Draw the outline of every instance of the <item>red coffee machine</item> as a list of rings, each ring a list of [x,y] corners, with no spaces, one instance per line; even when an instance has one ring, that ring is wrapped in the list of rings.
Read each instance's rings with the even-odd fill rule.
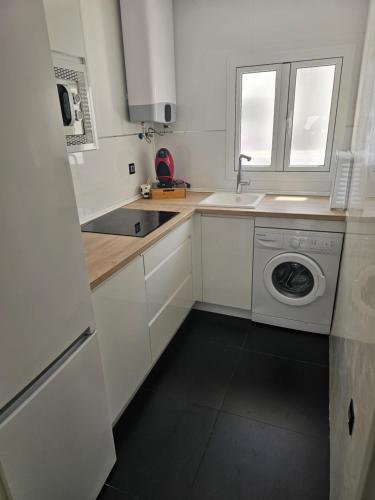
[[[155,165],[156,175],[159,181],[161,187],[170,187],[173,185],[174,171],[174,163],[173,158],[169,150],[165,148],[160,148],[156,155],[155,161]]]

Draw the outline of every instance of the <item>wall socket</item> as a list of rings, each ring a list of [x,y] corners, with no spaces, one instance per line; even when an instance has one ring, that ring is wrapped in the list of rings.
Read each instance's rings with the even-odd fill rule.
[[[130,175],[135,174],[136,170],[135,163],[130,163],[129,166],[129,173]]]

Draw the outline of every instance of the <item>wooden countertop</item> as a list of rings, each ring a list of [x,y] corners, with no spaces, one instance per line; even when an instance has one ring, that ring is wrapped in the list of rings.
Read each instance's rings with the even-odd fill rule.
[[[195,212],[222,215],[237,215],[253,217],[291,218],[339,221],[345,220],[345,212],[341,210],[330,210],[327,197],[267,195],[261,202],[255,210],[208,207],[198,207],[199,202],[211,193],[188,192],[187,199],[163,200],[147,200],[141,199],[129,204],[126,208],[175,211],[180,212],[177,216],[159,228],[143,238],[92,233],[82,233],[86,263],[92,290],[131,261],[135,257],[142,253],[174,228],[191,217]]]
[[[199,213],[210,213],[220,215],[239,215],[253,217],[296,218],[308,219],[341,221],[345,220],[345,212],[342,210],[330,210],[328,197],[317,196],[302,196],[266,195],[256,209],[249,209],[227,208],[200,206],[197,204],[212,193],[188,192],[188,196],[184,199],[164,200],[148,200],[140,199],[128,205],[129,208],[167,210],[178,211],[192,209]]]

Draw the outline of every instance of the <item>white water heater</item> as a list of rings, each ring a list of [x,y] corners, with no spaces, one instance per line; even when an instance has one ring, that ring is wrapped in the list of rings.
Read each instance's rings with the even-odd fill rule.
[[[149,121],[167,124],[176,122],[176,95],[173,22],[173,9],[172,0],[120,0],[125,63],[130,121],[135,122]]]

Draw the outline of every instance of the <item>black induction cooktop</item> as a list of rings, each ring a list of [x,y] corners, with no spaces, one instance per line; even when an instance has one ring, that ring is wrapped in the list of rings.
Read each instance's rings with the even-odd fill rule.
[[[81,228],[82,232],[87,232],[128,236],[139,237],[144,237],[171,219],[179,213],[177,212],[145,210],[119,208],[85,224]]]

